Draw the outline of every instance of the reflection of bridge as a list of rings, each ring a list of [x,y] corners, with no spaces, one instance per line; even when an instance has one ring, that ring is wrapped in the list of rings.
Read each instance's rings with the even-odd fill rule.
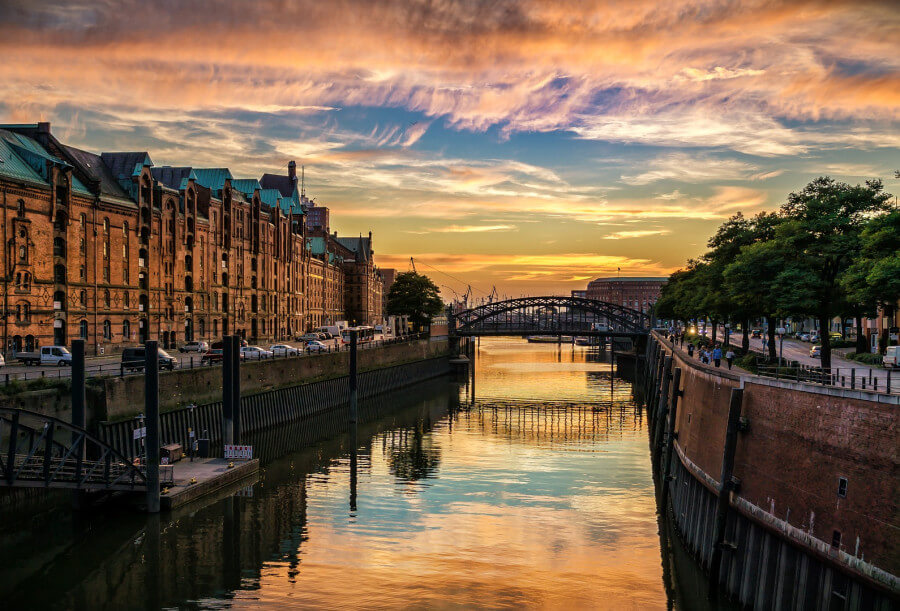
[[[113,491],[146,491],[146,479],[143,472],[131,464],[118,452],[83,429],[52,417],[20,409],[0,408],[0,487],[33,487],[77,489],[90,492]]]
[[[642,337],[648,334],[651,324],[650,315],[630,308],[606,302],[582,298],[557,296],[519,298],[496,302],[450,314],[451,332],[459,336],[483,336],[568,335],[612,337]]]

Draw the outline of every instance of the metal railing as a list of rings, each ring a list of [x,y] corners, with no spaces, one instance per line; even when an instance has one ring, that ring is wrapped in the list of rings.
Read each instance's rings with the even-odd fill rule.
[[[793,362],[780,366],[773,364],[757,364],[757,372],[760,376],[782,380],[800,382],[824,386],[857,390],[862,390],[884,394],[900,394],[900,375],[894,374],[891,369],[861,368],[833,368],[826,370],[819,367],[804,365]]]
[[[5,371],[0,368],[0,386],[15,382],[24,382],[39,379],[67,379],[71,377],[71,367],[36,366],[26,368],[21,371]],[[101,377],[123,377],[133,375],[143,375],[142,366],[131,367],[120,362],[86,365],[85,374],[87,379]],[[260,361],[264,362],[288,359],[311,358],[324,355],[349,351],[349,344],[343,344],[339,338],[336,344],[327,346],[326,349],[311,351],[296,345],[297,354],[275,354],[260,359],[252,358],[246,359],[242,357],[244,363]],[[429,331],[392,338],[359,343],[358,349],[363,350],[417,341],[428,338]],[[193,369],[222,366],[221,359],[210,361],[204,360],[201,354],[187,356],[180,354],[172,356],[179,361],[174,369]],[[9,360],[7,367],[20,365],[19,363]],[[167,368],[160,364],[161,374]]]

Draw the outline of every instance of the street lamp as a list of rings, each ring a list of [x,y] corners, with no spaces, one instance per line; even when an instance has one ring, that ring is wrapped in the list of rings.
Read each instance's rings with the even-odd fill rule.
[[[780,341],[779,354],[779,366],[782,366],[783,362],[783,346],[784,336],[787,330],[783,327],[776,328],[776,333],[779,337]]]

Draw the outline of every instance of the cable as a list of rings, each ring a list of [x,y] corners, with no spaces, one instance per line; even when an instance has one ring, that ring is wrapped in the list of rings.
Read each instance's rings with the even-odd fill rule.
[[[489,296],[490,292],[484,290],[478,287],[476,287],[469,282],[464,281],[435,267],[420,259],[418,261],[420,264],[430,268],[466,286],[470,286],[476,289],[485,295]]]

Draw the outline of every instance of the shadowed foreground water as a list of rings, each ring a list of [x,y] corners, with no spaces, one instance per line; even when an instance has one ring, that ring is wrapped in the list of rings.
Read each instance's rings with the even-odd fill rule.
[[[413,608],[530,607],[642,609],[671,607],[675,599],[665,584],[645,423],[624,380],[610,380],[610,365],[584,347],[527,344],[519,339],[484,340],[479,348],[475,405],[467,399],[467,390],[442,380],[379,399],[361,409],[365,418],[355,436],[343,430],[342,413],[260,436],[253,443],[281,453],[286,444],[299,448],[267,462],[259,482],[232,496],[158,518],[116,514],[72,518],[60,510],[29,520],[16,516],[20,529],[4,524],[0,538],[0,592],[12,608],[335,608]],[[310,423],[332,438],[317,442]]]

